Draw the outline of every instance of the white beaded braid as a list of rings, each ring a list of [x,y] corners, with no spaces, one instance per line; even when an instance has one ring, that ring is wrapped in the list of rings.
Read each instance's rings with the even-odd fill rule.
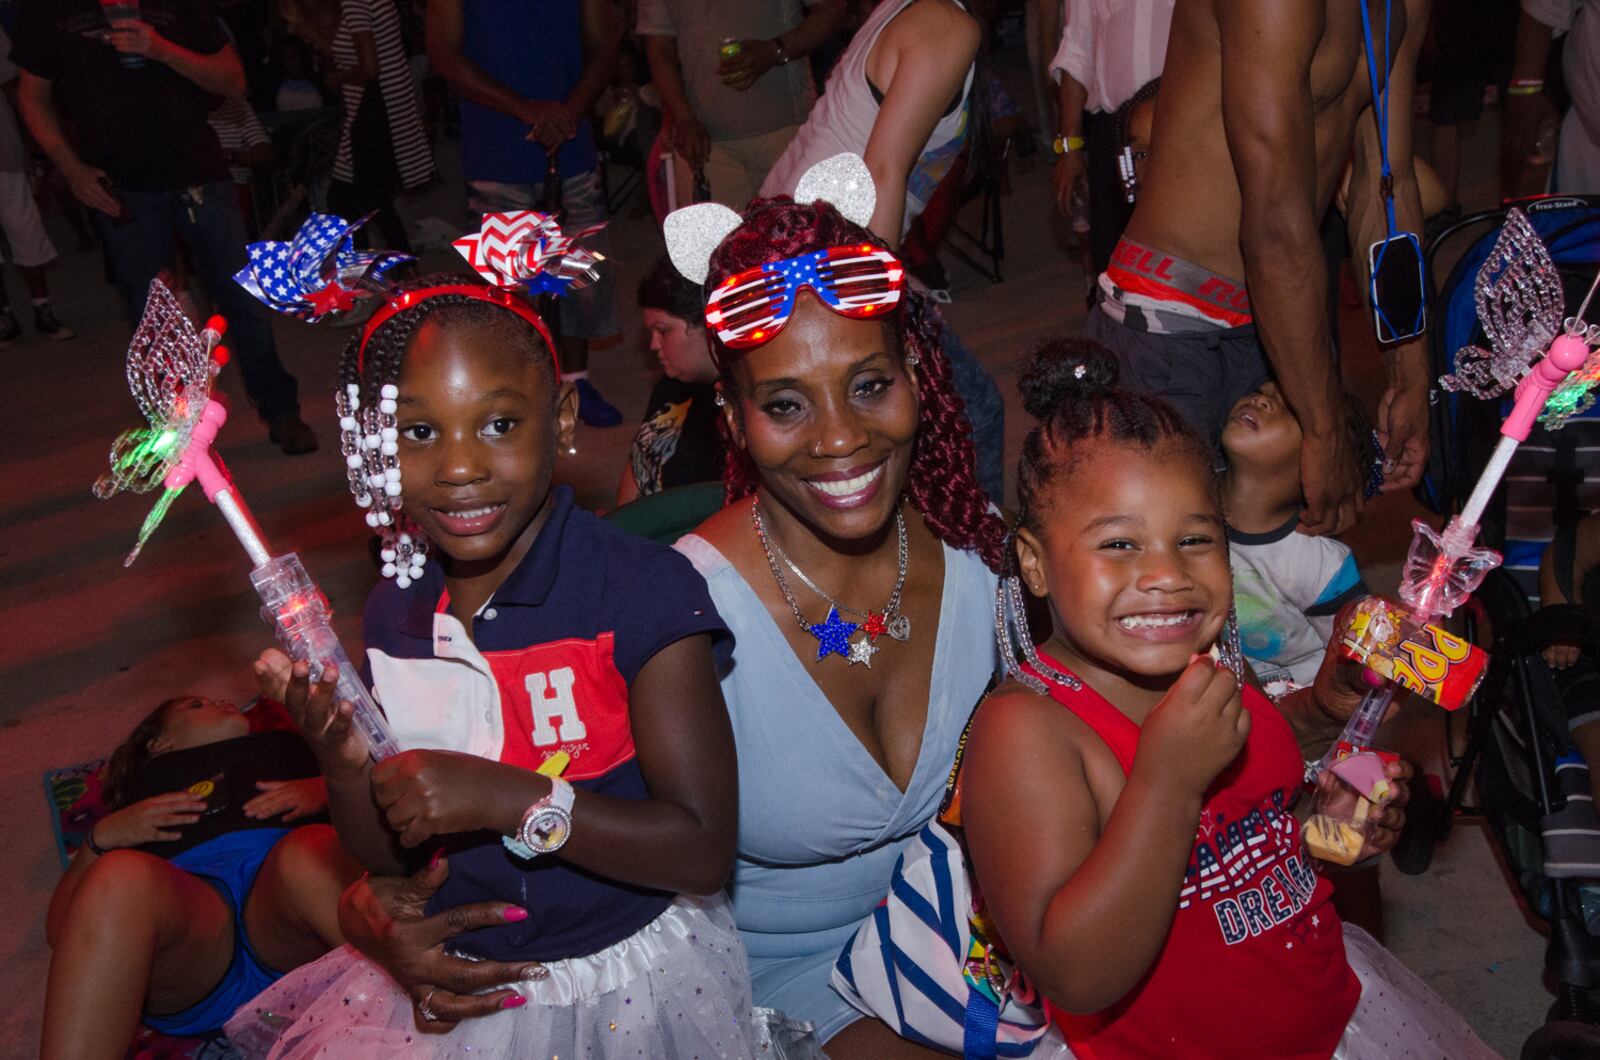
[[[405,589],[422,574],[426,560],[427,540],[403,513],[396,419],[398,389],[393,383],[382,386],[376,407],[361,405],[359,383],[349,383],[335,396],[340,428],[340,449],[345,458],[349,488],[358,506],[365,510],[366,523],[379,534],[383,576],[394,578],[398,586]]]

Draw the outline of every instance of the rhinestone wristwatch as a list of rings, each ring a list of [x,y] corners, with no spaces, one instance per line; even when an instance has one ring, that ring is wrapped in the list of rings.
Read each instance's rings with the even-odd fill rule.
[[[559,778],[551,778],[551,793],[529,806],[523,816],[516,836],[503,836],[503,844],[509,851],[527,860],[559,850],[569,838],[572,825],[571,813],[574,803],[574,790],[569,783]]]

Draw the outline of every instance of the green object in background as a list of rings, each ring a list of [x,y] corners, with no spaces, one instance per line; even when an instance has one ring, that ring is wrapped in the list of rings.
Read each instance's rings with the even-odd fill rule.
[[[721,481],[676,487],[641,497],[608,513],[604,518],[627,531],[660,543],[671,545],[723,507],[725,492]]]

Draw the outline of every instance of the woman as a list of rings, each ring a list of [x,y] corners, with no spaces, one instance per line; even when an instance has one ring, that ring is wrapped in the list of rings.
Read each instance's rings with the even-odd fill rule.
[[[713,389],[719,371],[709,352],[701,287],[681,277],[664,256],[639,283],[637,299],[650,340],[650,348],[659,360],[663,375],[651,392],[644,417],[632,444],[618,493],[617,505],[679,486],[720,480],[724,460]]]
[[[374,212],[387,249],[409,253],[411,248],[405,227],[392,201],[398,190],[418,188],[432,179],[434,165],[431,149],[420,120],[413,81],[393,0],[283,0],[280,10],[289,29],[324,55],[324,84],[341,92],[343,119],[327,204],[330,212],[352,218]]]
[[[834,959],[885,894],[900,850],[936,810],[961,731],[996,664],[990,616],[1005,528],[976,485],[971,440],[925,305],[897,287],[879,287],[875,315],[855,320],[832,312],[803,287],[784,326],[756,342],[718,337],[713,346],[731,451],[725,479],[732,503],[679,545],[706,577],[713,600],[735,636],[734,662],[720,675],[739,750],[741,835],[732,894],[754,981],[756,1003],[814,1023],[832,1060],[933,1056],[850,1008],[828,985]],[[522,965],[471,963],[448,954],[449,935],[495,921],[505,906],[489,902],[424,917],[421,910],[449,868],[440,864],[411,879],[367,880],[347,892],[343,922],[353,941],[448,1020],[493,1015],[495,1005],[469,992],[538,971]],[[828,205],[759,200],[711,257],[707,290],[750,268],[815,252],[882,242]]]
[[[822,97],[761,186],[761,197],[793,194],[802,176],[816,164],[843,152],[863,157],[879,192],[868,228],[895,251],[967,144],[975,111],[973,92],[981,27],[960,0],[883,0],[868,16],[833,69]],[[993,380],[951,329],[940,326],[941,344],[955,374],[955,390],[965,405],[977,450],[979,482],[993,499],[1004,495],[1004,402]]]

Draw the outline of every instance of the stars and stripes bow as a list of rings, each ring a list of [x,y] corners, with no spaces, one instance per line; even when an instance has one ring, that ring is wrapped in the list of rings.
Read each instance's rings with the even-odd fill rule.
[[[547,293],[561,295],[599,280],[598,265],[605,257],[578,245],[579,241],[605,227],[602,222],[569,235],[564,234],[553,217],[535,210],[485,214],[479,232],[456,240],[452,243],[478,274],[489,283],[502,287],[523,286],[531,297]]]
[[[312,323],[331,313],[350,311],[359,298],[385,293],[383,278],[398,265],[415,259],[410,255],[388,251],[374,252],[360,251],[354,248],[351,233],[372,215],[351,222],[337,216],[312,213],[290,242],[262,241],[248,245],[249,264],[233,277],[239,284],[270,308]]]

